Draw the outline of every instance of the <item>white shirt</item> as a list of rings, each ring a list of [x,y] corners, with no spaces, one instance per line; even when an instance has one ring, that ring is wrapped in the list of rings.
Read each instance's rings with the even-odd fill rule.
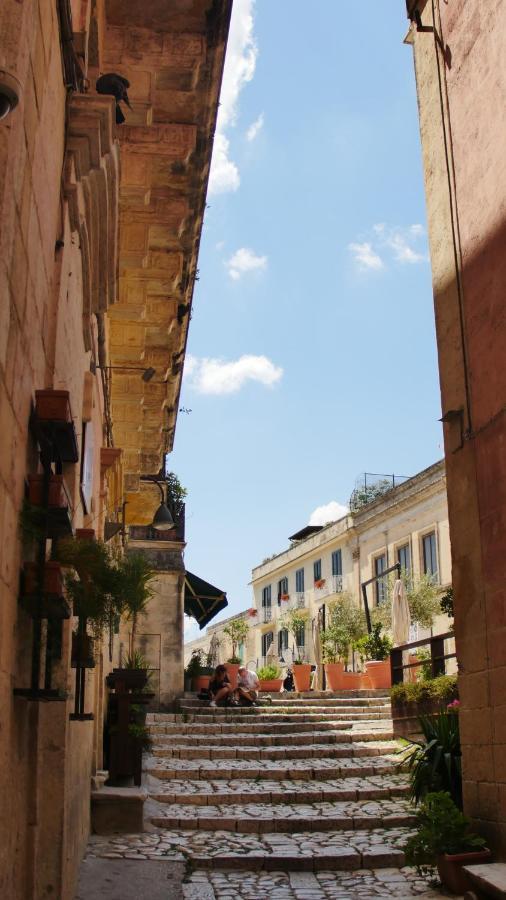
[[[247,690],[255,690],[258,688],[259,682],[257,677],[255,673],[250,671],[246,669],[239,677],[238,684]]]

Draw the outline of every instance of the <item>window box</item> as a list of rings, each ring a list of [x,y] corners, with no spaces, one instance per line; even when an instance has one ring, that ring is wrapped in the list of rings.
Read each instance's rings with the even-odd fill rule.
[[[49,481],[48,508],[64,508],[67,504],[67,499],[63,482],[63,475],[51,474]],[[31,505],[41,507],[43,504],[44,480],[44,475],[40,474],[36,474],[28,476],[29,489],[28,498]]]
[[[317,580],[314,583],[316,589],[321,589],[325,586],[326,580],[321,578]]]

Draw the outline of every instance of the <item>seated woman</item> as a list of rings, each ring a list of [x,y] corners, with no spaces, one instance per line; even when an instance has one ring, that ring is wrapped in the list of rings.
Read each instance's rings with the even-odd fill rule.
[[[229,702],[233,705],[237,705],[237,701],[233,700],[233,689],[230,683],[225,665],[220,664],[216,667],[214,675],[209,684],[209,689],[212,698],[210,702],[210,707],[216,707],[218,702],[224,701]]]
[[[254,705],[258,697],[259,683],[257,675],[245,667],[241,667],[238,671],[237,697],[240,702],[243,702],[247,705]]]

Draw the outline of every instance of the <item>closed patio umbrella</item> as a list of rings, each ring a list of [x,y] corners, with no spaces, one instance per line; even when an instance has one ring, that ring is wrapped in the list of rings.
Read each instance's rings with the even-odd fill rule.
[[[394,646],[398,646],[405,643],[409,640],[409,631],[411,622],[408,602],[406,596],[404,584],[401,579],[397,579],[394,584],[392,603],[392,633]]]

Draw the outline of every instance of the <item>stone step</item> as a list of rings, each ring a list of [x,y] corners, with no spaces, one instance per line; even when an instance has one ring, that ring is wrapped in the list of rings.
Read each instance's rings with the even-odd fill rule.
[[[216,867],[222,869],[300,871],[315,871],[399,868],[405,864],[402,848],[411,832],[408,828],[399,827],[387,829],[342,830],[317,832],[305,831],[287,834],[277,833],[245,834],[222,830],[197,831],[164,829],[154,834],[145,834],[101,840],[95,838],[89,848],[89,856],[113,858],[126,852],[129,859],[162,858],[166,860],[187,860],[193,868],[210,869]]]
[[[341,691],[333,692],[328,690],[322,691],[314,690],[300,693],[295,691],[289,692],[285,691],[281,692],[261,692],[261,696],[268,696],[280,701],[287,700],[291,701],[309,699],[309,700],[320,699],[327,700],[342,699],[346,700],[350,698],[355,699],[383,698],[389,700],[390,696],[390,689],[361,689],[351,690],[347,689]],[[181,695],[181,699],[190,699],[198,697],[198,692],[185,692]],[[155,713],[154,715],[164,715],[161,713]]]
[[[221,831],[261,834],[268,832],[289,833],[307,831],[328,831],[410,827],[416,823],[416,818],[408,801],[388,800],[349,802],[327,802],[284,804],[261,803],[212,805],[201,806],[178,804],[166,804],[161,811],[150,817],[151,823],[157,827],[184,830],[209,830],[210,824],[218,823]]]
[[[156,779],[148,779],[148,791],[151,798],[163,803],[201,806],[246,803],[273,804],[335,802],[351,802],[381,800],[407,796],[409,789],[408,779],[404,775],[395,774],[382,777],[373,776],[360,778],[330,779],[326,781],[298,780],[271,781],[267,780],[253,782],[236,779],[228,781],[179,781],[161,782]]]
[[[241,723],[259,719],[263,722],[268,722],[272,724],[279,723],[280,719],[284,722],[317,722],[321,721],[342,722],[351,722],[383,720],[391,720],[391,714],[390,710],[383,712],[353,713],[343,713],[339,714],[327,712],[314,712],[278,714],[271,712],[264,712],[258,709],[208,707],[200,709],[197,713],[184,712],[180,720],[189,723],[197,723],[233,721],[237,723]]]
[[[399,765],[397,760],[382,756],[376,756],[368,758],[344,759],[340,760],[321,758],[317,760],[295,759],[288,761],[263,760],[255,765],[254,761],[230,759],[217,766],[214,760],[201,759],[191,760],[174,759],[166,760],[153,757],[148,758],[145,767],[148,774],[160,779],[168,780],[185,778],[201,780],[228,780],[239,778],[246,780],[262,779],[283,780],[320,780],[351,777],[362,777],[391,774],[398,770]]]
[[[278,700],[273,697],[268,699],[261,693],[256,703],[258,708],[266,708],[270,707],[283,710],[289,707],[304,709],[308,707],[315,707],[325,709],[332,709],[336,708],[349,709],[367,709],[371,707],[390,707],[390,702],[389,698],[334,698],[330,700],[324,698],[322,699],[284,700]],[[186,697],[178,701],[178,707],[201,707],[206,705],[209,701],[200,699],[196,696],[192,697]]]
[[[273,729],[262,721],[248,720],[247,722],[199,723],[187,723],[180,721],[176,723],[155,723],[147,725],[153,738],[163,735],[169,736],[182,734],[196,736],[214,735],[233,736],[237,734],[252,736],[253,735],[263,735],[267,732],[272,735],[282,736],[288,734],[292,734],[294,730],[294,723],[281,721],[275,723],[277,728]],[[313,731],[332,733],[355,731],[354,722],[340,722],[325,721],[321,722],[296,722],[296,729],[298,735],[315,732]],[[378,720],[371,722],[366,721],[358,723],[356,731],[359,733],[377,730],[381,731],[388,727],[388,720]]]
[[[324,714],[366,715],[370,713],[385,712],[391,713],[391,703],[372,703],[368,705],[357,705],[337,703],[330,705],[324,705],[320,703],[316,703],[280,704],[273,703],[269,704],[257,703],[253,706],[241,705],[234,707],[227,707],[221,706],[211,707],[209,701],[186,701],[178,706],[181,713],[190,712],[194,713],[208,709],[229,709],[239,711],[243,714],[251,713],[252,715],[269,713],[279,715],[291,714],[295,713],[302,714],[309,712],[320,712]]]
[[[192,760],[208,759],[216,761],[229,760],[256,760],[267,761],[289,759],[300,759],[304,760],[319,759],[324,756],[328,759],[353,759],[359,757],[373,757],[396,752],[399,748],[397,743],[392,741],[372,741],[366,742],[357,740],[351,743],[341,744],[335,746],[328,744],[315,744],[299,747],[293,745],[273,747],[274,746],[262,747],[227,746],[220,747],[206,746],[180,746],[174,745],[156,748],[152,751],[152,755],[158,758],[169,759]]]
[[[288,744],[292,747],[307,746],[314,744],[344,744],[354,740],[367,741],[387,741],[393,739],[393,730],[351,731],[310,731],[306,733],[295,733],[271,734],[261,733],[253,734],[239,730],[231,734],[209,734],[205,733],[198,736],[191,731],[181,729],[171,734],[152,733],[152,738],[156,747],[171,746],[185,747],[214,746],[230,747],[231,743],[244,748],[276,747]]]

